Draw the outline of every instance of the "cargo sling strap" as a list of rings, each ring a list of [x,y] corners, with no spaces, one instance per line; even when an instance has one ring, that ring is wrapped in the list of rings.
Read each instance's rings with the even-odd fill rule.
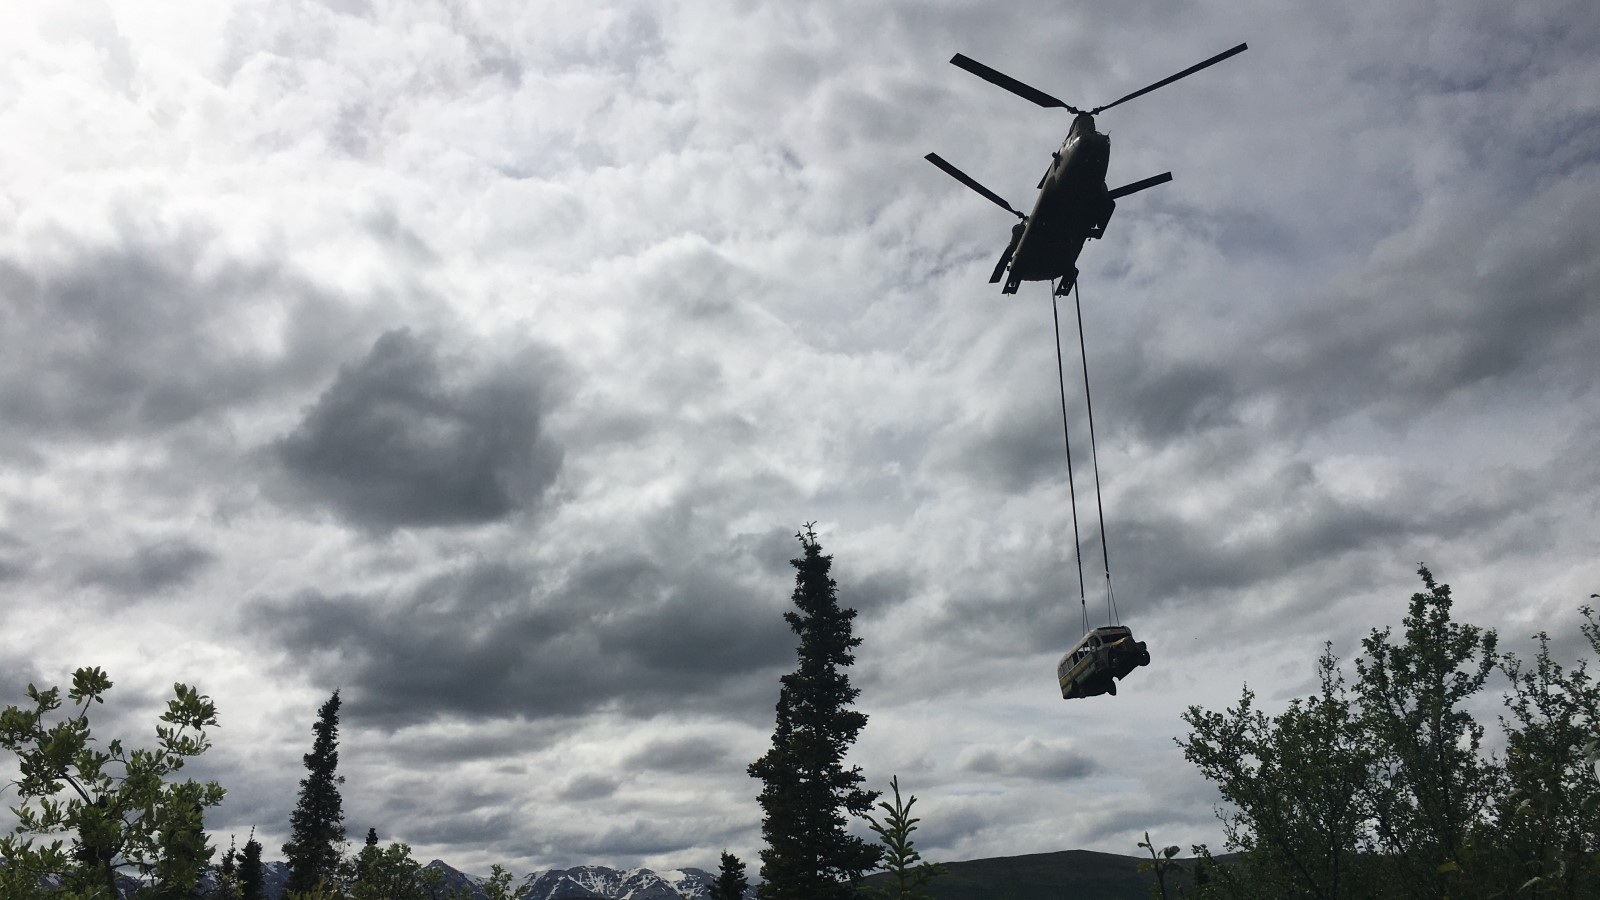
[[[1088,421],[1102,557],[1104,564],[1108,617],[1115,624],[1120,624],[1120,617],[1115,602],[1107,542],[1093,417],[1092,396],[1089,383],[1085,342],[1081,311],[1081,290],[1075,282],[1072,286],[1080,345],[1085,399]],[[1085,634],[1089,631],[1079,523],[1066,402],[1063,355],[1060,336],[1059,315],[1056,290],[1052,290],[1052,302],[1064,440],[1074,536],[1074,544],[1080,590],[1080,603]]]

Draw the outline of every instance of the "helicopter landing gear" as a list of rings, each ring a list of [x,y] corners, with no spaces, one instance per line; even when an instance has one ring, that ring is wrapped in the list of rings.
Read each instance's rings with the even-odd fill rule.
[[[1105,230],[1114,211],[1116,204],[1114,200],[1106,199],[1103,214],[1098,221],[1088,229],[1087,238],[1092,239],[1098,239],[1103,238]]]
[[[1072,267],[1068,274],[1064,275],[1057,283],[1054,292],[1054,296],[1059,297],[1068,295],[1074,285],[1079,272],[1076,267]]]

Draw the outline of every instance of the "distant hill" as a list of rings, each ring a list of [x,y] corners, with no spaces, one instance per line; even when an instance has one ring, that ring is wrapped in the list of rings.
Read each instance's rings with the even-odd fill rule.
[[[935,880],[925,890],[935,900],[1148,900],[1154,875],[1137,871],[1140,858],[1085,850],[945,862],[948,874]],[[643,869],[618,870],[600,866],[579,866],[566,869],[544,870],[531,873],[514,883],[534,886],[530,900],[676,900],[681,896],[703,900],[714,874],[698,869],[657,870]],[[482,877],[463,873],[437,859],[427,867],[442,870],[446,888],[465,887],[481,900]],[[287,867],[281,860],[263,863],[265,887],[269,900],[280,900],[287,877]],[[867,877],[865,884],[887,887],[890,879],[885,872]],[[125,890],[136,884],[130,879],[123,879]],[[1188,860],[1174,861],[1192,871]],[[209,888],[212,879],[205,877],[202,884]]]
[[[1071,850],[1059,852],[943,863],[949,873],[933,881],[923,890],[936,900],[1148,900],[1155,875],[1138,872],[1139,858],[1085,850]],[[887,873],[878,873],[866,878],[866,884],[887,887],[890,883]],[[1176,860],[1180,865],[1192,870],[1185,860]],[[1169,879],[1169,889],[1175,886]]]

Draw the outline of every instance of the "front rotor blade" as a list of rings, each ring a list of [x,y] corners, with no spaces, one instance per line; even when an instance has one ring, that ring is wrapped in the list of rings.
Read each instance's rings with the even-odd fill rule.
[[[1165,173],[1138,181],[1109,191],[1107,195],[1108,199],[1115,200],[1121,197],[1152,187],[1172,181],[1172,175],[1170,171]]]
[[[958,52],[949,62],[959,67],[1042,107],[1051,108],[1064,108],[1076,114],[1079,110],[1054,97],[967,57]]]
[[[1017,244],[1016,239],[1013,239],[1004,250],[997,263],[992,273],[989,283],[996,283],[1000,281],[1004,273],[1007,266],[1011,260],[1015,251]]]
[[[1025,218],[1023,214],[1012,207],[1000,197],[952,165],[945,161],[935,153],[928,153],[925,158],[943,171],[1002,208],[1021,218]]]
[[[1092,110],[1090,114],[1096,114],[1188,76],[1226,59],[1247,49],[1247,44],[1241,44],[1198,64],[1169,77],[1123,97],[1111,103]]]

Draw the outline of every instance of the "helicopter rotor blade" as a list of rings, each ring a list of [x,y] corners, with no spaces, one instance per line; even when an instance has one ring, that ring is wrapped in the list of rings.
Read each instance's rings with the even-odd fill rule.
[[[1090,111],[1092,116],[1111,108],[1193,74],[1241,52],[1247,49],[1247,43],[1242,43],[1228,50],[1169,77],[1123,97],[1113,102]]]
[[[951,63],[993,84],[1020,96],[1039,106],[1049,108],[1062,108],[1077,114],[1080,110],[1056,98],[961,54],[957,53],[950,59]]]
[[[1000,281],[1008,264],[1011,260],[1018,244],[1018,236],[1013,236],[1000,257],[988,282],[992,284]]]
[[[944,160],[935,153],[928,153],[925,158],[949,175],[992,202],[1022,219],[1026,218],[1023,213],[1013,208],[1010,204],[966,174]]]
[[[1121,197],[1152,187],[1172,181],[1173,177],[1170,171],[1110,190],[1107,195],[1108,199],[1115,200]]]

